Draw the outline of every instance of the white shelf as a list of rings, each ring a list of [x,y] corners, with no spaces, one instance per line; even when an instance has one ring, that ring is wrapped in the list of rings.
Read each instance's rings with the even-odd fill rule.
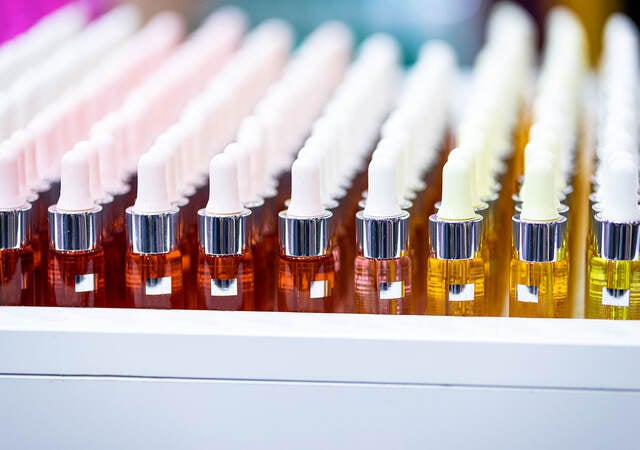
[[[301,448],[494,448],[638,448],[632,427],[640,415],[640,323],[577,320],[431,317],[188,311],[35,308],[6,308],[0,308],[0,395],[3,400],[0,424],[3,448]]]

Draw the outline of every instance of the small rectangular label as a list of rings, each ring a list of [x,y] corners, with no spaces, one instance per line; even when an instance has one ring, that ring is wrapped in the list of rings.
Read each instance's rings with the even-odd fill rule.
[[[517,301],[521,302],[532,303],[538,303],[539,299],[539,286],[532,286],[517,284],[516,287],[516,297]]]
[[[475,298],[475,284],[471,283],[472,284],[449,284],[448,290],[449,292],[449,301],[473,301]]]
[[[630,303],[630,290],[626,289],[613,289],[604,287],[602,291],[602,304],[608,306],[624,307],[628,307]]]
[[[171,275],[166,277],[154,278],[147,278],[145,282],[145,294],[150,296],[157,295],[164,295],[171,294],[172,290],[172,284]]]
[[[331,287],[328,280],[319,280],[311,282],[310,287],[310,298],[323,298],[328,297],[331,293]]]
[[[404,297],[404,281],[396,281],[394,282],[384,282],[380,283],[379,288],[379,296],[381,300],[387,300],[400,299]]]
[[[211,279],[211,296],[235,296],[238,294],[237,283],[237,278],[232,279]]]
[[[96,290],[95,279],[95,274],[91,273],[92,274],[83,274],[75,276],[75,292],[79,293],[86,292],[92,292]]]

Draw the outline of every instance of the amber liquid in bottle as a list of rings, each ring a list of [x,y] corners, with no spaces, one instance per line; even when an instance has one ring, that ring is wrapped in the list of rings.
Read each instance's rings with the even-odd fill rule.
[[[35,283],[34,270],[34,252],[30,245],[15,249],[8,249],[0,250],[0,306],[35,306],[35,292],[37,287]]]
[[[396,259],[378,259],[366,258],[360,255],[355,258],[355,275],[354,279],[355,289],[355,305],[357,313],[382,314],[411,314],[411,260],[407,255]]]
[[[207,255],[200,249],[200,258],[198,278],[198,308],[209,310],[251,311],[255,308],[254,272],[252,255],[248,253],[240,255]]]
[[[106,284],[107,307],[126,307],[125,270],[122,263],[125,259],[128,244],[126,236],[125,217],[124,213],[128,199],[128,188],[115,196],[109,212],[105,211],[105,232],[103,235],[103,247],[105,254],[105,259],[108,269],[105,276]],[[111,224],[108,223],[110,217]]]
[[[332,254],[323,256],[311,257],[292,257],[281,255],[278,266],[278,310],[286,312],[334,312],[333,297],[333,292],[335,280],[335,262]]]
[[[48,273],[49,295],[45,305],[52,306],[83,307],[105,307],[105,261],[102,249],[90,251],[58,251],[50,248],[49,252]]]
[[[606,319],[640,319],[640,261],[620,260],[609,260],[593,254],[587,264],[587,286],[585,312],[585,318]]]
[[[521,261],[516,254],[512,259],[510,273],[509,317],[554,318],[570,318],[570,306],[568,298],[568,281],[569,265],[565,256],[556,261],[550,262],[531,262]]]
[[[488,313],[485,295],[485,288],[484,263],[481,257],[470,259],[453,260],[439,259],[432,253],[428,258],[427,281],[427,314],[432,315],[465,316],[484,316]]]
[[[181,256],[180,251],[176,249],[168,253],[160,254],[139,254],[128,250],[126,258],[126,302],[129,307],[138,308],[163,309],[183,309],[185,306],[183,288]]]

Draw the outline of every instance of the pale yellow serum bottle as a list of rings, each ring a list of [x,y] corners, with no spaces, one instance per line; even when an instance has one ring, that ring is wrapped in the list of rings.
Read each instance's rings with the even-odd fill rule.
[[[634,160],[626,158],[610,158],[602,164],[607,164],[598,193],[597,211],[592,222],[593,249],[588,254],[585,301],[585,317],[604,319],[640,319],[640,209],[638,205],[638,167]]]
[[[510,269],[509,317],[538,317],[542,318],[569,317],[570,311],[568,292],[569,263],[567,256],[567,218],[560,215],[558,208],[558,200],[554,180],[554,168],[552,162],[545,158],[536,158],[527,165],[521,196],[521,213],[513,216],[513,250]]]
[[[428,256],[427,293],[427,314],[436,315],[475,316],[483,316],[487,314],[487,308],[485,294],[485,267],[481,251],[481,242],[483,218],[474,211],[471,190],[472,183],[470,174],[471,168],[464,158],[450,158],[444,166],[443,171],[442,200],[438,212],[429,217],[430,252]]]

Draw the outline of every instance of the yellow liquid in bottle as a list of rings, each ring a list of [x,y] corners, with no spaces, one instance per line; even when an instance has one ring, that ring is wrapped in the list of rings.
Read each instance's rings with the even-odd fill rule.
[[[487,316],[487,307],[485,295],[484,261],[479,257],[463,260],[452,260],[438,259],[432,253],[428,260],[427,283],[427,314],[432,315],[465,316]]]
[[[565,256],[556,261],[552,262],[529,262],[521,261],[516,254],[511,260],[509,304],[509,317],[549,318],[570,318],[570,305],[568,297],[568,281],[569,265]]]
[[[596,255],[592,254],[587,266],[587,286],[585,312],[585,318],[610,319],[640,319],[640,261],[616,260],[607,260]],[[625,304],[629,306],[615,306]]]

